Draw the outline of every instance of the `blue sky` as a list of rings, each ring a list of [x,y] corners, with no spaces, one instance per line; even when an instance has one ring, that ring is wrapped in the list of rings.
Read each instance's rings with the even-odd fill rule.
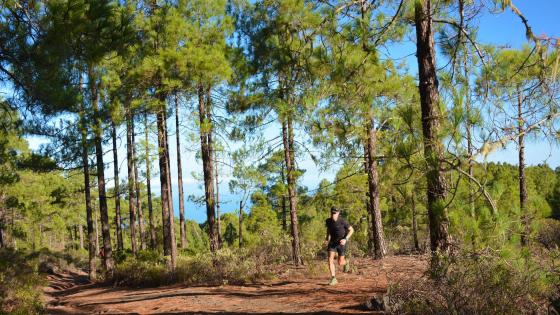
[[[491,14],[485,13],[480,20],[479,42],[496,44],[516,48],[521,47],[526,41],[524,28],[519,18],[510,12],[510,10],[500,14]],[[557,17],[560,10],[560,0],[526,0],[514,2],[528,20],[536,35],[560,36],[560,24]],[[541,141],[529,141],[526,150],[528,164],[533,165],[541,163],[548,163],[552,168],[560,166],[560,154],[559,145]],[[194,151],[184,150],[188,145],[182,143],[183,173],[186,195],[203,195],[202,183],[198,182],[191,175],[192,171],[201,173],[201,161],[195,158]],[[314,189],[323,178],[331,180],[335,177],[336,168],[320,173],[319,169],[307,155],[298,156],[299,162],[299,167],[307,169],[300,183]],[[239,202],[239,198],[229,192],[228,185],[229,178],[228,171],[224,170],[220,187],[222,203],[221,207],[223,212],[235,211]],[[390,52],[393,57],[404,57],[413,73],[416,68],[416,61],[414,57],[414,45],[410,42],[405,42],[393,48]],[[176,216],[178,213],[177,178],[175,140],[174,135],[170,135],[170,149],[173,189]],[[515,144],[511,144],[504,150],[494,152],[488,157],[488,161],[501,161],[516,164],[517,156]],[[205,207],[186,202],[186,217],[202,223],[206,218]],[[105,160],[110,166],[106,171],[106,176],[112,176],[112,154],[107,146]],[[32,148],[36,148],[46,140],[30,137],[28,139]],[[272,124],[265,133],[271,137],[279,133],[278,126]],[[122,144],[118,151],[121,166],[126,153],[125,148]],[[159,195],[159,181],[156,176],[152,183],[154,192]],[[125,175],[126,166],[121,169],[122,179]],[[174,126],[174,122],[169,121],[168,126]],[[200,145],[198,143],[194,143],[190,146]],[[156,138],[152,137],[155,145]],[[156,162],[153,167],[157,167]]]

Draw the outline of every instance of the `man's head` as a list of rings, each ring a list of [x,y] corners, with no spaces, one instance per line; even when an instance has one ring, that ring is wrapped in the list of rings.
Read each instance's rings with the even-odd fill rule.
[[[333,206],[332,208],[331,206],[331,218],[335,220],[337,219],[340,213],[340,210],[337,208]]]

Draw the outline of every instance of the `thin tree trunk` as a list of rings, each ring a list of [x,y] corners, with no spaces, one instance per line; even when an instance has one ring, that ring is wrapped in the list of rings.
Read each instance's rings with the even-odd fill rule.
[[[172,268],[174,269],[176,264],[177,248],[176,240],[174,230],[174,207],[172,190],[171,169],[171,165],[169,153],[169,142],[167,120],[167,113],[168,112],[164,111],[164,118],[163,122],[164,126],[164,131],[165,146],[166,150],[164,151],[165,159],[167,167],[167,177],[169,185],[168,186],[168,191],[169,199],[168,197],[169,209],[169,225],[171,237],[172,253]]]
[[[145,231],[143,215],[140,186],[139,180],[138,165],[137,167],[138,161],[136,149],[135,132],[134,119],[132,119],[132,142],[133,156],[134,178],[134,183],[136,195],[136,210],[138,217],[139,234],[140,246],[141,251],[146,249],[145,236]]]
[[[82,224],[80,224],[78,225],[79,239],[80,245],[80,249],[83,249],[84,247],[84,241],[83,232],[83,228]]]
[[[373,213],[370,200],[371,201],[369,189],[369,181],[368,182],[368,190],[366,193],[366,200],[365,202],[367,211],[368,227],[368,253],[371,257],[375,257],[375,249],[373,217],[372,215]],[[369,161],[368,145],[366,140],[364,143],[364,167],[365,173],[369,180]]]
[[[220,249],[222,245],[221,228],[221,220],[220,209],[219,188],[219,174],[217,155],[215,150],[214,153],[214,159],[216,167],[215,170],[215,175],[216,197],[216,210],[217,220],[218,242],[218,246]]]
[[[122,223],[120,203],[120,194],[119,170],[117,148],[117,144],[116,127],[114,122],[112,122],[112,134],[113,156],[114,182],[115,206],[115,220],[116,232],[117,246],[117,250],[121,251],[124,249],[123,244],[122,227]]]
[[[96,250],[96,234],[94,234],[94,225],[93,210],[91,202],[91,188],[90,183],[88,143],[87,142],[87,128],[85,108],[82,100],[81,106],[80,119],[82,154],[82,162],[84,177],[84,191],[86,207],[87,226],[88,238],[88,247],[89,259],[88,269],[89,279],[93,281],[96,277],[96,266],[95,262]],[[82,79],[80,76],[80,90],[82,90]]]
[[[284,231],[287,231],[287,209],[286,196],[284,192],[282,195],[281,203],[282,207],[282,227]],[[281,172],[281,179],[283,184],[286,183],[285,176],[285,161],[282,161]]]
[[[127,124],[126,122],[127,134],[127,168],[128,178],[129,210],[129,214],[130,220],[129,224],[131,244],[131,249],[133,254],[136,255],[138,249],[137,245],[136,226],[136,219],[137,215],[136,208],[135,176],[134,163],[134,152],[133,133],[134,131],[132,122],[133,118],[133,115],[130,102],[132,100],[127,99],[125,106]]]
[[[160,93],[159,98],[160,104],[157,113],[158,146],[159,163],[160,171],[161,194],[162,202],[162,215],[164,254],[166,256],[170,256],[171,262],[171,268],[174,269],[176,265],[176,255],[177,255],[174,236],[173,219],[173,214],[170,205],[171,204],[170,197],[170,180],[168,154],[167,131],[165,122],[166,120],[166,108],[165,104],[166,100],[166,96],[162,93]]]
[[[187,248],[186,225],[185,218],[185,207],[183,186],[182,171],[181,151],[180,142],[180,134],[179,111],[179,106],[178,97],[175,93],[175,117],[176,137],[177,159],[178,182],[179,204],[180,226],[180,230],[181,248]]]
[[[446,253],[449,249],[450,242],[448,230],[449,222],[446,205],[447,186],[442,165],[443,149],[439,134],[441,115],[439,111],[439,95],[436,68],[434,42],[431,13],[432,11],[431,0],[420,0],[415,3],[415,18],[417,42],[417,55],[419,74],[419,89],[421,105],[422,124],[424,144],[424,154],[427,164],[427,186],[428,214],[430,234],[430,246],[433,253],[433,259],[438,257],[434,253],[441,252]],[[438,260],[434,259],[434,267],[438,267]]]
[[[91,97],[91,103],[93,108],[95,119],[94,137],[95,142],[97,166],[98,190],[99,201],[100,219],[102,227],[103,245],[104,254],[103,259],[104,265],[109,279],[113,277],[114,267],[114,263],[112,255],[112,248],[110,230],[110,226],[108,214],[108,208],[106,194],[103,156],[102,139],[102,126],[101,117],[98,106],[98,99],[97,84],[94,77],[92,67],[89,70],[89,82]]]
[[[1,206],[4,202],[4,194],[0,194],[0,248],[5,248],[7,244],[7,243],[5,235],[5,219],[6,213],[5,208]]]
[[[519,167],[518,165],[519,173],[519,187],[520,209],[521,217],[522,215],[523,230],[521,234],[521,245],[525,247],[528,245],[529,236],[530,232],[530,223],[528,210],[527,205],[527,193],[525,173],[525,142],[524,144],[525,132],[523,114],[522,109],[523,101],[523,97],[520,87],[517,91],[518,97],[518,116],[517,118],[518,122],[519,144]]]
[[[467,92],[465,101],[466,111],[466,116],[467,116],[465,125],[467,141],[467,154],[468,164],[469,184],[469,212],[470,216],[473,221],[473,228],[471,238],[471,243],[474,251],[476,249],[477,237],[476,219],[475,202],[475,190],[472,184],[472,178],[474,178],[474,171],[473,150],[472,135],[471,110],[470,86],[469,79],[469,68],[467,62],[468,56],[466,48],[465,50],[464,63],[463,65],[465,74],[466,90]],[[463,11],[463,1],[459,1],[461,9],[461,15]]]
[[[417,218],[416,209],[416,202],[414,194],[414,190],[411,195],[411,199],[412,219],[412,226],[413,236],[414,246],[416,251],[420,251],[420,248],[418,238]]]
[[[198,98],[200,129],[201,149],[203,164],[204,181],[207,216],[208,230],[210,242],[210,248],[211,252],[215,252],[219,247],[217,228],[215,220],[215,211],[214,188],[213,179],[214,181],[214,173],[212,155],[212,138],[211,115],[211,111],[210,104],[206,104],[205,97],[205,93],[203,86],[199,84],[198,91]],[[209,90],[205,92],[209,94]]]
[[[241,248],[243,245],[243,202],[241,199],[240,203],[239,214],[239,247]]]
[[[377,139],[376,136],[376,131],[370,118],[367,124],[367,138],[368,182],[369,199],[372,221],[372,231],[374,246],[374,259],[382,259],[386,254],[386,247],[380,208],[379,201],[379,187],[377,165],[377,161],[375,160],[376,144]]]
[[[99,220],[97,211],[94,210],[98,207],[97,206],[94,202],[93,204],[94,217],[95,229],[95,255],[98,256],[99,256],[100,251],[99,238]]]
[[[155,250],[157,246],[157,241],[155,225],[153,210],[152,196],[151,187],[151,164],[149,144],[149,132],[148,119],[147,112],[144,113],[145,150],[146,176],[147,195],[148,201],[149,220],[150,238],[150,243],[151,249]]]
[[[293,162],[292,154],[294,154],[294,149],[291,145],[293,142],[292,122],[289,116],[282,125],[282,134],[284,149],[284,155],[287,172],[287,177],[288,195],[290,210],[292,245],[292,258],[295,265],[297,266],[302,264],[300,249],[298,228],[297,207],[297,196]]]

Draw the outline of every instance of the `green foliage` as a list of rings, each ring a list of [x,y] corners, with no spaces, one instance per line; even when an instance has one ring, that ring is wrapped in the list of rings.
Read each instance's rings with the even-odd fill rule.
[[[461,253],[444,263],[441,276],[435,281],[427,277],[396,284],[389,289],[389,306],[393,314],[531,314],[536,311],[545,312],[547,299],[554,296],[554,282],[558,280],[553,278],[549,270],[543,269],[538,260],[527,260],[518,252],[513,256],[505,257],[497,253],[487,251],[473,255],[466,253]]]

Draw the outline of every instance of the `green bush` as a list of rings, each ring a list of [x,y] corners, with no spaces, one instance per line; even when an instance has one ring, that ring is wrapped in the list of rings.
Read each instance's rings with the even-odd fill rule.
[[[538,265],[522,257],[515,259],[510,258],[506,259],[494,253],[488,252],[475,255],[464,254],[452,257],[446,262],[440,277],[432,280],[428,275],[416,280],[408,279],[404,282],[391,285],[388,292],[390,312],[397,314],[529,314],[545,312],[548,299],[554,294],[553,284],[549,274]]]
[[[40,314],[42,311],[42,305],[40,301],[40,292],[39,287],[45,284],[45,280],[38,272],[39,259],[38,255],[32,255],[10,249],[0,249],[0,313],[5,314]]]
[[[116,266],[115,275],[115,282],[119,285],[150,287],[174,283],[220,285],[226,283],[243,284],[271,276],[263,265],[259,265],[249,249],[238,249],[222,248],[213,255],[209,252],[192,255],[179,255],[174,273],[170,271],[167,260],[156,253],[150,253],[146,252],[135,257],[130,256]]]

